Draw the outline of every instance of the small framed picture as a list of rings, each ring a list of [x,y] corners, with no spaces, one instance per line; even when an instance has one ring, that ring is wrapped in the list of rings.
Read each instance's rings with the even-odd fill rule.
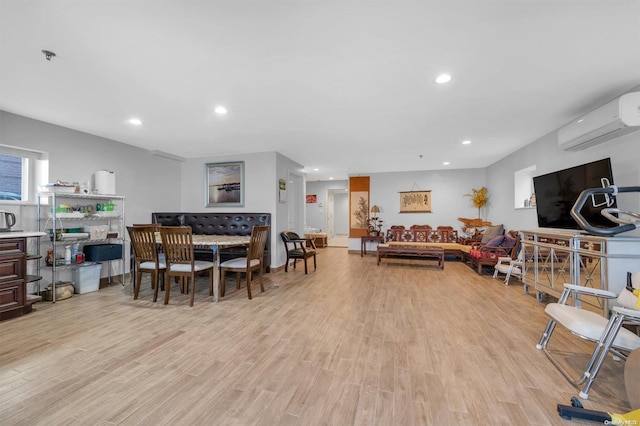
[[[244,206],[244,161],[239,162],[207,163],[205,171],[206,181],[205,187],[206,189],[206,207]]]

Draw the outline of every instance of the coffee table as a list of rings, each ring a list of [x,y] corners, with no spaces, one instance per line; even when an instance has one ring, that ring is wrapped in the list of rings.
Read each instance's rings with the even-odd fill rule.
[[[385,257],[399,257],[422,258],[433,258],[438,260],[438,265],[442,270],[444,267],[444,249],[441,247],[425,247],[407,246],[395,245],[391,246],[387,245],[378,245],[377,252],[377,264],[379,265],[382,258]]]

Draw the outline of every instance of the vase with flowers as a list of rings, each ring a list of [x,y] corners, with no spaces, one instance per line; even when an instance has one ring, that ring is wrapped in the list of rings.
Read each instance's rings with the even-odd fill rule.
[[[478,218],[482,219],[481,218],[481,208],[487,204],[488,200],[488,189],[485,187],[478,189],[472,189],[472,194],[465,194],[464,196],[472,197],[472,202],[474,207],[478,208]]]

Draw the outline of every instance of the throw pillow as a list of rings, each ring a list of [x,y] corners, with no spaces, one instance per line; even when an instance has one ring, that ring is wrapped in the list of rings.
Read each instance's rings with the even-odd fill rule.
[[[482,238],[481,243],[484,244],[488,243],[490,240],[497,236],[505,234],[504,233],[504,229],[503,225],[496,225],[494,226],[489,226],[485,231]]]
[[[505,235],[501,245],[501,247],[512,247],[516,244],[517,240],[511,236],[507,234],[508,235]]]
[[[485,244],[485,247],[502,247],[504,243],[505,237],[506,236],[500,235],[493,238]]]

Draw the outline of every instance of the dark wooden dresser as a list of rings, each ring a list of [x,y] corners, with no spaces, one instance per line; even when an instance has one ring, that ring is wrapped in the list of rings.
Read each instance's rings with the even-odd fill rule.
[[[0,320],[4,320],[17,317],[27,313],[31,312],[33,304],[41,300],[41,296],[37,295],[29,295],[27,292],[27,282],[32,280],[27,274],[27,237],[39,237],[38,233],[16,233],[14,234],[3,234],[0,237]]]

